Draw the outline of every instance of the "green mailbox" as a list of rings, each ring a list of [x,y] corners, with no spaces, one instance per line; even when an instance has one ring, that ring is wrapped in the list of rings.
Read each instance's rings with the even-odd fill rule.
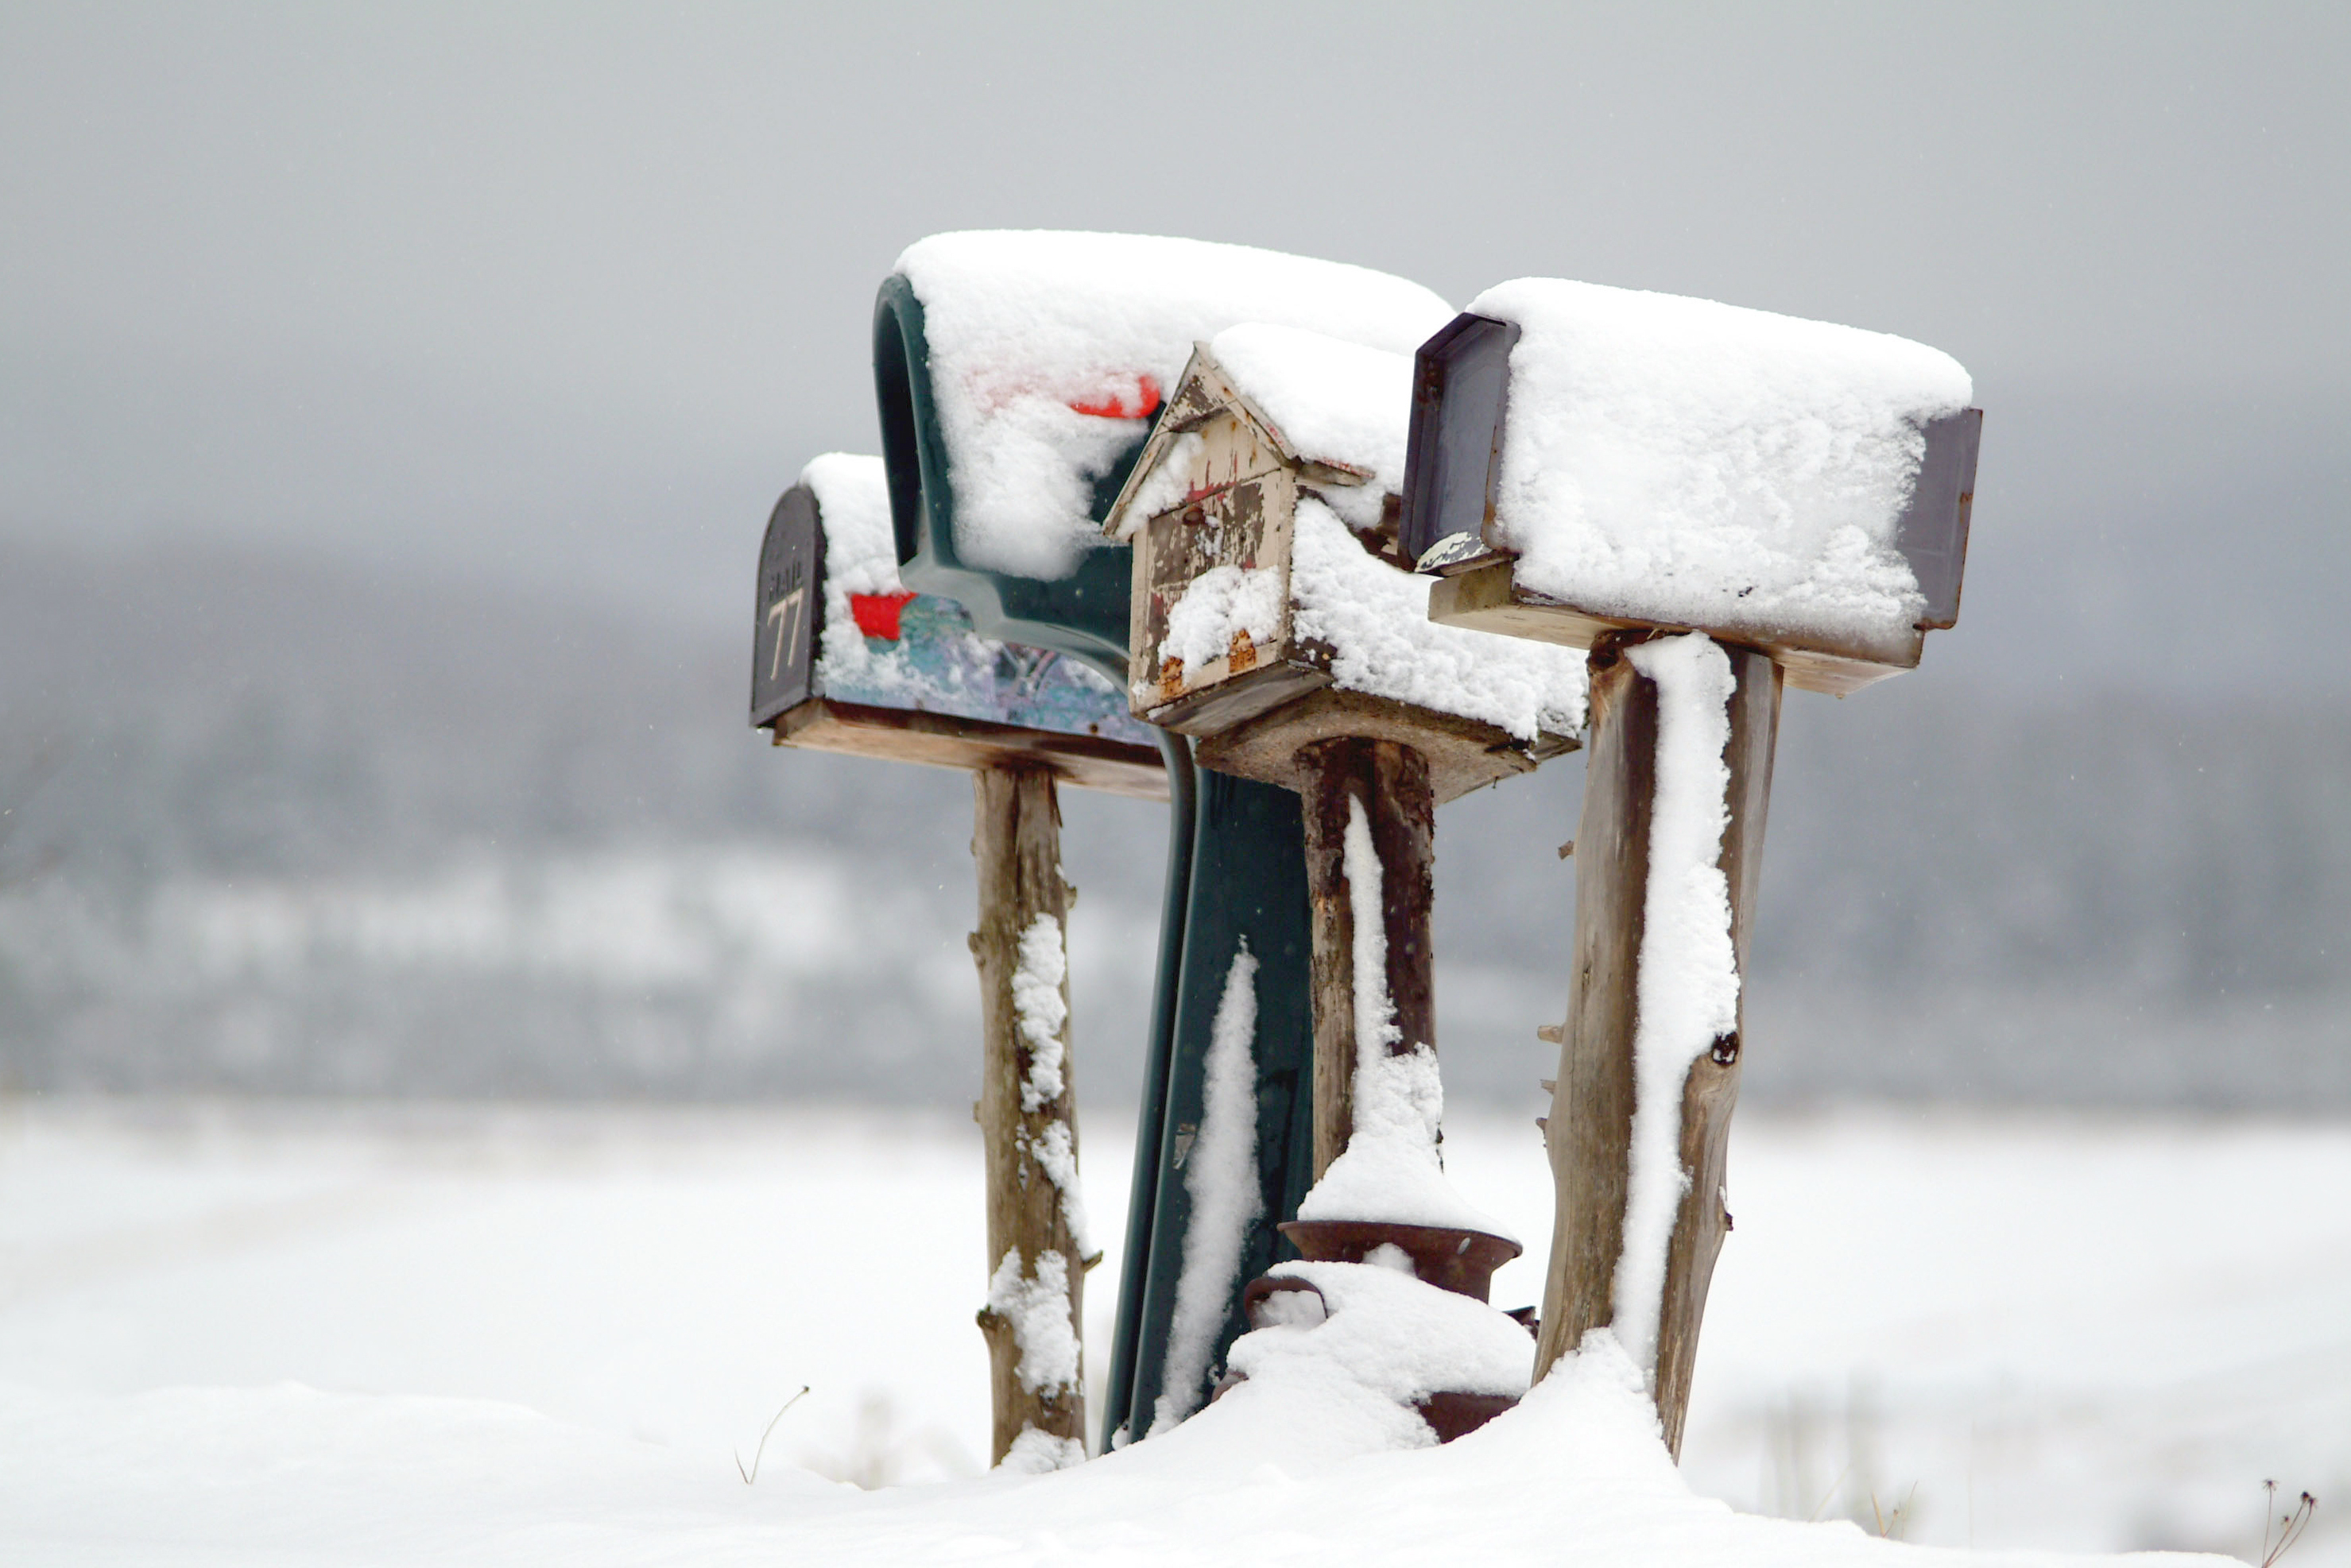
[[[1415,284],[1368,269],[1224,245],[1128,235],[1001,231],[934,235],[905,251],[881,289],[873,325],[876,388],[900,570],[908,587],[961,602],[981,635],[1070,653],[1123,684],[1128,666],[1130,550],[1102,539],[1101,527],[1196,342],[1242,321],[1273,321],[1407,354],[1454,315],[1443,299]],[[1181,1168],[1201,1115],[1211,1026],[1241,945],[1256,957],[1257,1163],[1263,1213],[1244,1239],[1213,1364],[1242,1327],[1238,1284],[1276,1261],[1277,1223],[1292,1216],[1311,1178],[1310,936],[1302,822],[1295,795],[1279,787],[1195,768],[1187,739],[1162,730],[1172,816],[1161,944],[1103,1433],[1119,1442],[1196,1408],[1207,1394],[1205,1373],[1166,1388],[1166,1349],[1191,1207]]]

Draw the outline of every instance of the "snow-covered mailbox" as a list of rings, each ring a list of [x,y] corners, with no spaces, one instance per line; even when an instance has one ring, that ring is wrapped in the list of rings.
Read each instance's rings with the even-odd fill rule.
[[[905,586],[961,602],[981,634],[1072,654],[1123,682],[1127,662],[1129,551],[1102,534],[1101,522],[1195,342],[1243,320],[1271,320],[1405,354],[1453,315],[1452,307],[1419,286],[1365,269],[1235,246],[1132,235],[997,232],[932,235],[907,249],[881,289],[874,323],[874,364],[897,554]],[[1132,1437],[1181,1417],[1206,1397],[1210,1364],[1239,1320],[1232,1284],[1208,1281],[1217,1270],[1243,1277],[1272,1260],[1270,1221],[1291,1207],[1309,1179],[1305,1055],[1308,955],[1303,857],[1296,805],[1280,789],[1225,774],[1194,775],[1188,747],[1169,736],[1170,852],[1160,967],[1104,1431]],[[1247,1046],[1265,1135],[1255,1139],[1254,1209],[1216,1208],[1231,1231],[1189,1246],[1197,1148],[1224,1146],[1209,1135],[1205,1067],[1230,976],[1246,968],[1257,1026]],[[1018,821],[1050,837],[1050,778],[1017,803]],[[1019,1355],[1011,1333],[990,1331],[999,1395],[1011,1388]],[[1008,1243],[991,1225],[991,1256],[1008,1258]],[[1014,1284],[1039,1278],[1016,1258]]]
[[[1305,1256],[1250,1288],[1260,1312],[1313,1284],[1320,1299],[1350,1287],[1312,1271],[1378,1257],[1408,1258],[1421,1282],[1485,1300],[1487,1276],[1520,1248],[1451,1191],[1437,1159],[1438,1092],[1429,943],[1435,806],[1571,749],[1583,716],[1583,661],[1566,652],[1429,622],[1429,583],[1396,554],[1397,497],[1405,476],[1413,366],[1408,357],[1275,324],[1237,324],[1196,346],[1104,525],[1107,534],[1134,544],[1128,695],[1137,716],[1195,735],[1204,766],[1291,789],[1301,796],[1313,936],[1314,1186],[1283,1231]],[[1489,1366],[1470,1357],[1457,1381],[1422,1389],[1424,1413],[1448,1437],[1515,1396],[1515,1387],[1494,1386]]]
[[[1689,628],[1768,652],[1793,686],[1841,695],[1918,664],[1927,631],[1956,625],[1980,425],[1966,374],[1947,354],[1898,338],[1689,298],[1549,279],[1525,279],[1492,289],[1419,350],[1404,549],[1443,577],[1429,611],[1437,621],[1586,648],[1611,629]]]
[[[1120,691],[1092,669],[1063,655],[980,637],[960,604],[905,589],[898,572],[883,462],[876,457],[831,453],[810,462],[771,514],[761,551],[756,615],[751,723],[772,731],[777,744],[964,769],[1036,762],[1067,783],[1123,795],[1165,800],[1167,789],[1164,763],[1152,731],[1129,716]]]
[[[1419,351],[1401,531],[1405,549],[1436,581],[1431,620],[1590,651],[1590,710],[1569,1005],[1547,1133],[1559,1203],[1537,1363],[1539,1372],[1605,1326],[1649,1376],[1668,1441],[1677,1450],[1708,1281],[1730,1218],[1723,1201],[1726,1139],[1742,1051],[1741,982],[1759,875],[1782,683],[1842,695],[1918,664],[1926,632],[1956,621],[1981,422],[1967,373],[1946,354],[1897,338],[1697,300],[1543,278],[1492,288]]]

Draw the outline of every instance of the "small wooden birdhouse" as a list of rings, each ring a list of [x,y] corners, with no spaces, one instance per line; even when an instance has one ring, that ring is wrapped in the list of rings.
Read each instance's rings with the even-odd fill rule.
[[[835,454],[815,459],[775,507],[763,542],[756,613],[751,723],[772,730],[777,744],[967,769],[1042,761],[1063,782],[1140,798],[1166,799],[1164,764],[1152,734],[1128,716],[1115,688],[1093,671],[1061,654],[981,638],[955,601],[905,591],[898,578],[883,466],[878,458]]]
[[[1396,528],[1410,409],[1411,364],[1407,358],[1292,329],[1249,322],[1196,346],[1106,520],[1105,532],[1134,546],[1130,615],[1130,701],[1135,716],[1200,737],[1204,764],[1245,777],[1293,785],[1292,756],[1301,747],[1340,735],[1394,739],[1427,754],[1440,800],[1527,768],[1572,747],[1581,716],[1582,662],[1572,657],[1531,657],[1528,644],[1428,622],[1427,585],[1396,552]]]

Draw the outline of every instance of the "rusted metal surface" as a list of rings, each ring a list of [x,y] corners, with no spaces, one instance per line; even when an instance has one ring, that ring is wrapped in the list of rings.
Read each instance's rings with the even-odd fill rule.
[[[1413,1260],[1415,1275],[1423,1281],[1481,1301],[1489,1301],[1492,1272],[1523,1252],[1520,1244],[1506,1238],[1474,1230],[1372,1221],[1292,1220],[1278,1228],[1309,1261],[1361,1262],[1379,1246],[1396,1246]]]
[[[1421,1397],[1414,1407],[1436,1434],[1440,1444],[1448,1443],[1476,1429],[1519,1404],[1520,1396],[1464,1393],[1458,1391],[1442,1391]]]
[[[1289,1276],[1265,1275],[1252,1281],[1244,1290],[1243,1307],[1252,1331],[1280,1324],[1311,1326],[1328,1319],[1330,1311],[1327,1300],[1311,1281]],[[1518,1404],[1520,1396],[1440,1390],[1420,1396],[1412,1406],[1443,1444],[1472,1431]],[[1212,1403],[1246,1379],[1239,1374],[1228,1374],[1210,1395]],[[1484,1300],[1483,1291],[1468,1292]]]

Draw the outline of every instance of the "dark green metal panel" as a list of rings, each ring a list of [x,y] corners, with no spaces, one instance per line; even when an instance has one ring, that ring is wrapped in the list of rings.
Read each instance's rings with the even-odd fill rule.
[[[1289,791],[1194,769],[1185,737],[1163,731],[1170,788],[1170,840],[1159,959],[1103,1431],[1113,1433],[1157,1399],[1189,1208],[1174,1160],[1180,1127],[1199,1121],[1207,1051],[1226,975],[1243,935],[1258,956],[1259,1162],[1267,1210],[1245,1247],[1243,1279],[1271,1265],[1280,1239],[1272,1226],[1291,1216],[1311,1178],[1311,1125],[1309,940],[1302,827],[1297,798]],[[1092,665],[1125,689],[1131,549],[1123,546],[1092,549],[1072,577],[1050,583],[967,566],[956,548],[953,475],[932,400],[923,307],[905,277],[893,275],[880,290],[873,329],[877,394],[901,574],[908,587],[960,601],[984,636],[1066,653]],[[1143,437],[1095,484],[1093,516],[1105,515],[1143,446]],[[1237,1300],[1216,1357],[1239,1330]]]
[[[874,325],[874,359],[883,440],[902,578],[910,588],[951,598],[967,607],[982,636],[1084,656],[1125,689],[1132,547],[1106,546],[1087,551],[1076,573],[1057,582],[1024,578],[969,566],[960,557],[955,535],[955,496],[948,457],[933,403],[922,305],[906,278],[893,274],[882,285]],[[1145,437],[1142,435],[1096,483],[1092,509],[1097,521],[1106,514],[1141,451]]]
[[[1121,1380],[1115,1363],[1105,1428],[1146,1427],[1164,1385],[1165,1358],[1190,1207],[1178,1158],[1201,1120],[1205,1092],[1204,1056],[1233,960],[1244,940],[1257,959],[1258,1165],[1263,1215],[1245,1243],[1238,1279],[1208,1375],[1212,1381],[1233,1338],[1242,1332],[1238,1285],[1274,1264],[1278,1248],[1293,1257],[1272,1226],[1293,1216],[1312,1178],[1311,938],[1302,820],[1299,799],[1291,790],[1202,769],[1196,774],[1197,817],[1176,1009],[1177,1071],[1169,1078],[1153,1163],[1157,1177],[1131,1380]],[[1194,1392],[1205,1402],[1208,1385]]]

